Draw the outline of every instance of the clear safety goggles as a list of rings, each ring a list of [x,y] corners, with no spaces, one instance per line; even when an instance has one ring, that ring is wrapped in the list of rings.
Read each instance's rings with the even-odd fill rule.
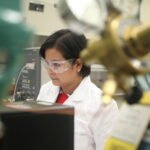
[[[75,59],[69,59],[67,60],[60,61],[58,60],[44,60],[47,68],[51,70],[55,73],[63,73],[69,70],[70,69],[72,64],[74,63]]]

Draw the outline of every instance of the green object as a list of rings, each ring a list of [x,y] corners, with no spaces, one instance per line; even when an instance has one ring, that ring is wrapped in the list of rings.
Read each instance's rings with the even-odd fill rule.
[[[23,21],[23,17],[21,13],[21,3],[20,5],[21,0],[12,0],[14,1],[6,0],[1,0],[0,3],[0,100],[1,100],[6,97],[8,93],[8,89],[13,76],[16,72],[23,59],[23,49],[28,43],[31,39],[32,35],[32,31],[31,28],[26,25]]]

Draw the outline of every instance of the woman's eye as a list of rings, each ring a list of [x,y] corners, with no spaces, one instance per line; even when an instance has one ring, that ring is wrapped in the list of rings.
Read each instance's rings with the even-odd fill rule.
[[[53,66],[58,68],[59,67],[62,65],[58,63],[53,63]]]

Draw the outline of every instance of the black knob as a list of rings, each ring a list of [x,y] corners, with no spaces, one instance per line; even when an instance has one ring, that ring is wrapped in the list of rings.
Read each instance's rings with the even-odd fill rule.
[[[138,86],[134,86],[134,88],[133,86],[129,92],[125,94],[125,98],[128,104],[132,104],[130,105],[138,103],[143,95],[143,93],[142,89]]]

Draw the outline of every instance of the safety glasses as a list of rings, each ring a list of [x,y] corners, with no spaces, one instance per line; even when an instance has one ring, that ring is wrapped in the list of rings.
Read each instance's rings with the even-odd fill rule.
[[[67,60],[60,61],[58,60],[44,60],[47,68],[48,68],[54,72],[55,73],[63,73],[69,70],[74,62],[75,62],[75,59],[69,59]]]

